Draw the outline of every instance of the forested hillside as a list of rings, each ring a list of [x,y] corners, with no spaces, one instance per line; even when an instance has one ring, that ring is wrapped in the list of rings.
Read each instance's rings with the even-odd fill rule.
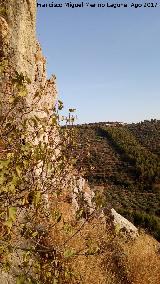
[[[75,154],[78,158],[77,167],[83,171],[85,177],[89,182],[92,188],[103,190],[106,203],[110,203],[121,214],[131,220],[134,224],[146,229],[158,239],[160,239],[160,161],[159,157],[160,149],[160,138],[159,134],[160,128],[160,121],[154,120],[133,124],[124,124],[116,123],[96,123],[80,125],[75,126],[77,141],[77,145],[75,150]]]
[[[146,147],[151,151],[156,154],[160,156],[160,121],[155,119],[150,120],[152,121],[144,120],[146,121],[142,122],[136,124],[132,124],[128,125],[128,128],[142,144]]]

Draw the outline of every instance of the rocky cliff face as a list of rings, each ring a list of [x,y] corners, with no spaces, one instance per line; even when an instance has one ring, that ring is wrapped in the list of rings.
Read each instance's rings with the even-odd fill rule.
[[[44,57],[40,46],[36,39],[36,0],[9,0],[5,1],[1,0],[0,5],[0,50],[1,55],[9,55],[9,62],[19,74],[21,73],[32,81],[29,90],[28,104],[31,104],[35,93],[41,88],[43,88],[43,100],[38,103],[42,106],[43,104],[50,109],[52,109],[57,95],[55,79],[55,76],[52,76],[50,80],[47,80],[46,69],[46,61]],[[36,106],[37,110],[38,108],[37,104]]]
[[[30,84],[27,85],[28,92],[24,99],[24,103],[29,117],[36,115],[36,117],[49,119],[52,115],[57,97],[56,78],[54,74],[48,81],[46,71],[46,60],[42,53],[40,45],[36,39],[36,0],[9,0],[5,1],[1,0],[0,5],[0,52],[1,58],[7,58],[7,60],[12,69],[22,75],[26,78],[30,80]],[[1,83],[2,93],[5,91],[5,95],[2,99],[3,103],[3,109],[7,109],[7,102],[13,94],[12,86],[9,87],[11,79],[4,77]],[[37,101],[37,94],[41,95]],[[18,112],[16,112],[17,120],[18,118]]]
[[[21,72],[25,74],[30,78],[33,79],[35,74],[35,63],[36,41],[36,0],[13,0],[5,1],[1,0],[1,22],[6,23],[2,25],[2,34],[7,29],[6,39],[8,43],[8,47],[10,50],[12,57],[10,59],[14,65],[17,71]]]
[[[34,141],[32,140],[33,144],[36,145],[40,142],[38,141],[47,142],[50,134],[55,143],[59,144],[59,137],[57,129],[50,131],[50,118],[51,118],[57,97],[56,78],[54,75],[49,79],[47,79],[46,70],[46,60],[42,53],[41,47],[36,38],[36,0],[8,0],[4,2],[0,0],[1,7],[0,12],[0,27],[1,53],[1,57],[6,57],[9,62],[9,65],[17,72],[30,79],[30,84],[27,85],[27,94],[24,98],[24,103],[27,114],[22,118],[31,118],[35,116],[41,119],[46,119],[46,131],[41,135],[37,135]],[[66,171],[65,177],[66,181],[63,182],[62,187],[70,187],[70,191],[69,195],[73,196],[73,208],[78,208],[78,203],[76,206],[76,195],[83,191],[89,207],[91,207],[91,200],[93,195],[89,188],[87,193],[84,189],[86,188],[84,180],[82,185],[81,178],[75,178],[72,172]],[[7,102],[13,94],[12,82],[12,75],[8,79],[4,77],[1,81],[1,86],[2,90],[1,94],[3,103],[3,109],[7,110]],[[42,164],[41,162],[35,172],[36,176],[40,176],[42,168]],[[29,126],[28,133],[28,137],[31,137],[30,133],[38,130]],[[17,108],[15,112],[16,122],[17,124],[19,115]],[[48,195],[46,195],[47,203],[49,199]],[[53,156],[53,161],[56,159]]]

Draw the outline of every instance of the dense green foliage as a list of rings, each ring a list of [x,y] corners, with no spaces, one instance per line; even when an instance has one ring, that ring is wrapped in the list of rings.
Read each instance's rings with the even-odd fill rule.
[[[103,127],[102,130],[106,131],[107,134],[109,138],[115,146],[119,148],[129,160],[135,164],[135,167],[140,178],[146,182],[153,182],[157,181],[160,177],[160,161],[156,155],[152,153],[144,147],[126,127],[122,126],[117,126],[119,127]]]
[[[160,155],[160,120],[153,119],[150,121],[144,120],[146,121],[135,124],[133,123],[128,125],[127,127],[135,136],[142,144],[155,154]]]

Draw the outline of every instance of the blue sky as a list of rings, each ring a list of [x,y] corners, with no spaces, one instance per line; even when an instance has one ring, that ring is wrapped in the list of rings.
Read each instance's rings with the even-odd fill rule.
[[[147,119],[155,118],[160,119],[160,15],[160,7],[156,8],[141,8],[137,9],[131,8],[77,8],[73,9],[69,8],[38,8],[37,13],[37,36],[42,46],[43,52],[47,59],[47,72],[49,77],[53,73],[57,78],[57,86],[60,98],[64,103],[66,111],[70,108],[77,108],[78,123],[105,121],[116,121],[135,122]],[[51,3],[52,1],[38,1],[38,3]],[[120,3],[129,3],[129,1],[120,1]],[[136,3],[145,3],[145,1],[139,1]],[[105,1],[97,1],[100,3],[105,3]],[[58,3],[66,2],[60,0]],[[72,1],[73,4],[79,1]],[[89,0],[93,3],[97,2]]]

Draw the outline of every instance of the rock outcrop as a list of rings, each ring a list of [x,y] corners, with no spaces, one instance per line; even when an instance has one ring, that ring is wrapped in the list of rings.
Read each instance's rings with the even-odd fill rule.
[[[8,48],[7,52],[9,51],[12,55],[10,59],[14,65],[16,70],[20,73],[22,72],[23,74],[28,76],[29,78],[33,80],[35,75],[35,63],[36,41],[36,0],[15,0],[5,1],[1,0],[0,7],[1,23],[3,20],[3,24],[1,32],[2,36],[6,38],[5,40],[8,44]]]
[[[129,235],[132,238],[134,238],[138,236],[138,230],[134,225],[121,215],[116,212],[114,208],[112,208],[111,211],[111,219],[115,229],[118,233],[123,232],[121,233]]]
[[[43,117],[44,113],[43,109],[46,108],[50,111],[49,116],[54,107],[57,96],[56,83],[56,78],[54,75],[47,81],[46,66],[46,60],[42,53],[41,47],[37,41],[36,36],[36,0],[27,0],[23,1],[15,0],[8,1],[0,1],[0,44],[1,58],[3,54],[8,60],[10,65],[14,66],[14,70],[21,74],[30,80],[31,84],[30,83],[28,95],[26,99],[27,106],[33,106],[35,102],[34,99],[35,94],[40,91],[42,92],[42,99],[35,105],[34,110],[38,116]],[[42,111],[40,114],[40,109]]]
[[[27,94],[23,101],[23,105],[19,106],[20,112],[23,107],[25,115],[23,115],[23,119],[32,117],[36,115],[38,119],[44,118],[50,123],[57,97],[56,77],[53,74],[50,79],[47,79],[46,68],[46,60],[42,53],[41,47],[36,38],[36,0],[10,0],[6,1],[0,1],[0,53],[2,64],[6,64],[6,58],[8,66],[11,66],[12,74],[10,74],[10,78],[6,75],[0,80],[1,100],[3,110],[8,111],[8,100],[10,100],[13,95],[13,86],[10,84],[15,72],[25,77],[29,84],[26,84]],[[16,107],[15,115],[17,119],[16,124],[18,124],[18,120],[22,121],[21,115]],[[45,131],[45,140],[49,139]],[[44,137],[40,136],[39,140],[43,140]],[[34,143],[37,143],[36,138]]]

